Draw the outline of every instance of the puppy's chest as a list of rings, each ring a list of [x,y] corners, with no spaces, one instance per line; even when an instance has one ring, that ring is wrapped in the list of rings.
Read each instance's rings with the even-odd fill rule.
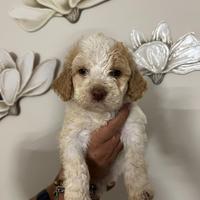
[[[64,131],[62,131],[62,133],[61,137],[72,137],[77,140],[77,139],[83,142],[84,143],[86,144],[94,130],[96,130],[103,126],[107,124],[109,120],[115,117],[116,113],[98,113],[90,112],[86,110],[79,108],[75,106],[70,106],[68,110],[67,108],[64,125]],[[128,119],[126,121],[122,130],[121,140],[125,143],[128,143],[130,140],[133,141],[137,140],[138,136],[140,132],[143,132],[143,128],[145,123],[145,117],[139,115],[143,114],[141,112],[137,106],[132,106]]]
[[[102,114],[89,112],[85,111],[79,112],[74,111],[67,114],[70,115],[66,118],[68,118],[68,122],[67,123],[70,127],[73,123],[73,127],[76,127],[77,131],[79,129],[80,131],[83,130],[93,131],[107,124],[109,120],[113,118],[116,115],[113,113],[106,113]]]

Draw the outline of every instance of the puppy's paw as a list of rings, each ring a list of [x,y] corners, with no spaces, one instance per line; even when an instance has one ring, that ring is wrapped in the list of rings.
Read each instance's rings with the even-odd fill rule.
[[[149,186],[147,186],[144,188],[142,189],[144,190],[140,190],[134,193],[133,196],[128,200],[153,200],[154,196],[154,193],[151,187],[152,186],[147,185]]]
[[[148,191],[144,190],[141,194],[140,200],[153,200],[153,198],[154,196],[152,191]]]

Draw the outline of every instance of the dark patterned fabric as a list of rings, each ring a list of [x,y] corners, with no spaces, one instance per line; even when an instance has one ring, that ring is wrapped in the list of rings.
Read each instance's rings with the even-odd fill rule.
[[[43,190],[37,195],[36,200],[50,200],[50,198],[48,193],[46,189],[44,190]]]

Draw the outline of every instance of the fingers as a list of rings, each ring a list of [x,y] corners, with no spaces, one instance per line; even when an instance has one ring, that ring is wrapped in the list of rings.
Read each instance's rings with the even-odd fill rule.
[[[118,134],[112,138],[100,146],[100,147],[96,153],[92,152],[89,155],[90,158],[94,160],[98,163],[99,162],[100,164],[98,165],[102,166],[107,167],[111,165],[116,158],[119,152],[123,149],[123,145],[120,139],[121,135],[119,134]]]
[[[130,104],[125,104],[120,110],[116,117],[109,121],[108,126],[106,126],[114,131],[121,129],[125,122],[129,114],[129,112]]]
[[[122,144],[120,137],[122,136],[119,134],[115,135],[117,136],[112,136],[114,137],[102,145],[102,150],[104,147],[104,149],[106,153],[106,157],[107,163],[108,165],[112,164],[114,160],[115,160],[119,153],[120,152],[122,151],[123,147],[123,142]]]
[[[121,135],[119,132],[118,134],[114,136],[109,140],[103,144],[102,145],[102,150],[104,150],[104,151],[108,158],[109,157],[110,157],[117,146],[120,142],[120,139]]]
[[[103,143],[109,140],[110,139],[120,131],[124,124],[129,114],[129,110],[130,104],[125,104],[120,110],[116,117],[109,121],[107,125],[108,126],[101,127],[97,132],[98,135],[99,133],[99,138],[98,136],[99,141]]]
[[[116,159],[118,155],[123,149],[123,143],[120,141],[112,153],[109,159],[109,163],[112,164]]]

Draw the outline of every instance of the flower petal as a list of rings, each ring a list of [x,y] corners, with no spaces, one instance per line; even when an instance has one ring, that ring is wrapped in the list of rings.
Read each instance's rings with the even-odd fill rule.
[[[142,70],[146,69],[154,73],[162,73],[163,70],[166,66],[168,59],[169,54],[169,50],[167,46],[164,43],[157,41],[153,42],[144,44],[138,49],[134,52],[134,54],[135,60],[140,70]]]
[[[36,1],[38,0],[23,0],[24,4],[28,6],[36,7],[40,7],[41,5]]]
[[[29,82],[20,96],[33,96],[40,95],[47,91],[49,88],[53,80],[56,67],[57,63],[56,59],[51,59],[53,60],[48,60],[40,64],[35,70],[34,74]]]
[[[172,42],[171,32],[167,23],[166,22],[163,22],[159,23],[155,30],[154,32],[153,30],[152,36],[152,40],[155,41],[161,41],[166,44],[170,46],[171,46]]]
[[[16,65],[9,53],[5,50],[4,49],[0,49],[0,73],[3,69],[8,68],[16,68]]]
[[[188,64],[200,62],[200,45],[193,47],[189,47],[185,49],[180,50],[179,52],[175,52],[174,56],[172,57],[171,55],[168,66],[166,70],[169,71],[170,71],[170,70],[182,65],[188,65]]]
[[[131,40],[132,46],[134,50],[138,49],[140,46],[146,42],[148,41],[146,40],[144,34],[141,32],[136,30],[132,30],[131,35]]]
[[[200,63],[193,63],[195,64],[182,65],[175,68],[171,71],[171,72],[182,75],[190,73],[194,71],[200,71]]]
[[[72,8],[78,7],[76,6],[82,1],[80,0],[69,0],[69,6]]]
[[[21,77],[21,84],[19,92],[20,93],[24,88],[30,79],[33,71],[34,63],[34,57],[35,57],[33,52],[29,52],[22,57],[17,60],[17,65],[19,69]]]
[[[80,1],[80,2],[77,6],[78,8],[83,9],[84,9],[96,6],[102,3],[109,1],[110,0],[84,0]]]
[[[39,29],[45,25],[55,14],[56,12],[50,9],[42,8],[37,8],[25,6],[22,6],[15,9],[14,9],[9,13],[11,17],[15,19],[18,24],[26,31],[30,32],[35,31]]]
[[[8,115],[8,111],[3,112],[1,113],[0,111],[0,119],[1,119],[7,115]]]
[[[169,58],[169,63],[167,68],[166,71],[169,71],[179,66],[184,65],[188,65],[188,64],[200,62],[200,43],[197,39],[193,34],[188,34],[183,37],[172,47],[171,54]]]
[[[179,52],[181,50],[189,47],[196,46],[200,44],[199,40],[196,38],[194,33],[190,33],[188,34],[187,34],[180,38],[172,47],[170,51],[170,55],[172,56],[176,54],[177,50]]]
[[[5,104],[5,102],[4,101],[0,101],[0,113],[5,112],[9,110],[9,106]]]
[[[64,15],[69,13],[71,10],[71,9],[67,0],[37,0],[37,2],[44,6],[48,8],[50,8]]]
[[[19,89],[20,83],[20,76],[19,72],[15,69],[6,69],[1,73],[0,78],[0,91],[4,101],[7,105],[13,105],[16,100],[16,97]]]

